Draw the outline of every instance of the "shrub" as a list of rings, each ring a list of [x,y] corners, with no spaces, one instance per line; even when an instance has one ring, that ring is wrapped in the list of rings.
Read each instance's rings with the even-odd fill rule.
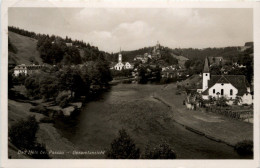
[[[48,156],[48,151],[46,149],[44,144],[42,144],[36,143],[34,147],[33,146],[33,151],[37,151],[33,153],[30,155],[29,153],[29,156],[31,156],[36,159],[50,159],[49,154]]]
[[[114,159],[138,159],[140,156],[140,149],[136,147],[134,142],[124,129],[120,130],[119,129],[119,134],[117,138],[113,140],[112,144],[111,142],[111,147],[105,154],[107,158]]]
[[[59,94],[56,99],[56,103],[61,107],[63,108],[67,106],[68,106],[68,105],[71,101],[70,95],[67,93],[63,92]]]
[[[44,117],[40,119],[40,122],[43,123],[54,123],[54,120],[52,118],[48,117]]]
[[[35,118],[35,116],[30,116],[26,119],[28,120],[21,120],[12,126],[9,131],[9,136],[12,143],[19,148],[23,150],[24,149],[29,149],[33,148],[33,144],[35,143],[36,139],[35,135],[39,128],[39,125]]]
[[[253,153],[253,141],[251,140],[246,140],[239,142],[235,145],[234,149],[236,150],[239,155],[252,155]]]
[[[168,84],[170,82],[169,78],[161,78],[160,83],[161,84]]]
[[[165,143],[162,143],[152,149],[151,148],[149,145],[146,146],[145,153],[143,157],[145,159],[176,159],[176,157],[177,157],[175,153],[170,147],[167,143],[163,142]]]
[[[30,116],[26,119],[28,120],[21,120],[12,126],[11,127],[9,131],[9,136],[11,143],[13,143],[17,148],[21,150],[28,151],[30,150],[34,152],[31,152],[33,153],[27,152],[27,156],[28,155],[34,158],[41,159],[45,159],[49,158],[48,153],[44,145],[45,144],[40,144],[36,142],[36,132],[38,131],[39,127],[39,125],[35,118],[35,116]]]

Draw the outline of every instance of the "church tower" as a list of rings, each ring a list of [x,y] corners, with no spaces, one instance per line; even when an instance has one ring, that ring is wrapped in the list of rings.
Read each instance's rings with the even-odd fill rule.
[[[208,56],[207,58],[206,56],[205,60],[203,72],[203,87],[202,88],[204,92],[208,87],[208,82],[210,79],[209,64]]]
[[[121,48],[120,49],[120,50],[118,58],[118,63],[122,63],[122,59]]]

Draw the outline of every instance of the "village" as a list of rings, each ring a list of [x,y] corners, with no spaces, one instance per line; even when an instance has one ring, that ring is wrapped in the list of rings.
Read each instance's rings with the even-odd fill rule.
[[[179,158],[206,158],[216,158],[215,153],[226,153],[222,158],[251,158],[251,151],[245,156],[233,151],[242,145],[251,145],[253,137],[253,127],[254,113],[253,109],[254,99],[253,74],[248,71],[252,69],[253,47],[253,42],[248,42],[243,46],[230,48],[216,49],[221,51],[230,50],[237,55],[230,57],[219,54],[213,55],[200,54],[197,58],[189,57],[187,53],[191,49],[172,49],[161,45],[158,40],[154,46],[141,49],[141,54],[132,54],[136,51],[124,51],[120,49],[118,53],[112,54],[101,52],[95,47],[80,41],[73,41],[69,38],[63,39],[59,37],[42,35],[25,37],[21,35],[21,30],[14,29],[17,33],[11,32],[9,36],[35,42],[33,43],[40,53],[41,62],[37,62],[32,57],[20,64],[9,62],[9,92],[10,126],[19,118],[19,111],[17,107],[22,107],[22,111],[25,117],[35,113],[41,126],[37,141],[46,144],[46,150],[58,149],[59,145],[73,151],[76,144],[78,150],[86,148],[104,150],[103,146],[109,146],[115,134],[115,128],[122,127],[128,130],[144,152],[148,137],[152,144],[156,145],[161,136],[155,136],[154,132],[161,132],[167,141],[174,140],[171,145],[175,146]],[[191,146],[198,150],[202,148],[201,141],[208,145],[213,154],[206,151],[198,153],[188,150],[183,150],[182,146]],[[58,137],[68,139],[69,143],[63,139],[59,144],[53,139],[45,135],[50,133],[46,130],[52,130],[52,134]],[[59,158],[63,157],[51,153],[43,157]],[[69,153],[66,158],[82,158]],[[15,140],[10,141],[10,146],[19,145]],[[180,142],[175,137],[183,137],[186,141]],[[12,149],[9,157],[17,157]],[[77,132],[79,123],[84,129]],[[87,133],[95,136],[80,137]],[[64,57],[59,58],[59,53],[64,52]],[[105,154],[97,158],[109,157]],[[24,50],[22,48],[18,48],[18,53]],[[208,49],[200,49],[202,53]],[[107,139],[102,138],[106,134]]]
[[[203,66],[203,71],[198,75],[190,76],[186,67],[185,69],[185,64],[189,59],[182,56],[174,56],[185,58],[177,64],[171,65],[162,63],[160,51],[163,49],[158,42],[150,53],[146,53],[142,55],[137,55],[132,62],[124,62],[121,50],[118,54],[118,63],[112,62],[110,64],[110,70],[112,71],[119,72],[110,83],[140,83],[142,77],[146,77],[148,80],[155,79],[158,74],[158,70],[154,72],[154,69],[158,68],[161,81],[176,82],[178,87],[181,88],[176,94],[181,94],[181,90],[185,92],[186,97],[183,103],[186,105],[187,109],[194,110],[198,107],[206,107],[212,109],[217,109],[211,107],[215,105],[229,107],[229,109],[224,112],[217,112],[234,118],[243,119],[249,122],[253,122],[253,108],[247,108],[244,110],[235,107],[236,106],[253,106],[253,84],[249,84],[249,83],[244,75],[228,75],[227,69],[231,69],[221,65],[227,64],[227,60],[220,56],[216,57],[206,57]],[[34,65],[36,64],[28,65],[22,64],[14,67],[13,76],[17,77],[23,75],[27,76],[36,73],[40,73],[41,67],[50,66],[45,64],[41,65]],[[222,75],[211,75],[210,70],[211,66],[222,66],[219,72]],[[231,64],[232,68],[245,68],[245,65],[235,62]],[[240,48],[241,52],[251,48],[252,44],[246,45]],[[196,82],[190,83],[189,79],[195,76],[199,78]],[[144,68],[145,72],[144,76],[140,76],[140,69]],[[67,47],[72,47],[72,43],[66,43]],[[123,71],[127,71],[127,73],[119,73]],[[231,110],[234,105],[235,110],[236,111]],[[84,65],[78,65],[81,67]]]

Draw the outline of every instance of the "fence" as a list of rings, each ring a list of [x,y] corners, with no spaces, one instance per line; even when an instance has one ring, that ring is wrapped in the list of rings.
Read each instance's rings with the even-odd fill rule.
[[[251,118],[253,118],[253,110],[251,109],[247,109],[235,110],[231,108],[233,107],[227,107],[213,106],[209,106],[211,107],[207,107],[207,110],[212,112],[215,113],[219,114],[235,119],[243,120]]]

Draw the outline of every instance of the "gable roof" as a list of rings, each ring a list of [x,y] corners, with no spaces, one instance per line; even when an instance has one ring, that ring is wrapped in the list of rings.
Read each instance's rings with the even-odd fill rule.
[[[206,95],[208,95],[208,90],[217,83],[229,83],[233,85],[237,90],[238,88],[238,96],[242,96],[245,93],[247,93],[247,87],[251,87],[250,86],[244,75],[212,75],[209,81],[208,82],[208,89],[207,89],[201,94]]]

